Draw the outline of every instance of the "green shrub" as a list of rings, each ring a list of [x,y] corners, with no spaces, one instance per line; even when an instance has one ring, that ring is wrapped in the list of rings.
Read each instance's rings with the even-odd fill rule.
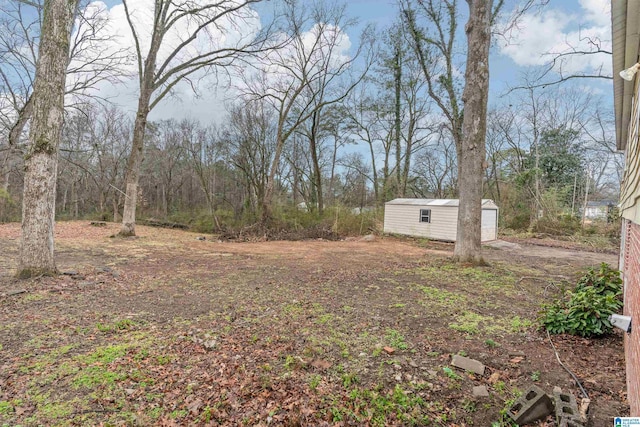
[[[592,288],[596,289],[597,293],[601,295],[610,295],[617,296],[622,294],[622,280],[619,271],[611,268],[608,264],[602,263],[599,269],[590,268],[587,273],[583,277],[579,279],[575,290],[576,292],[584,290],[588,288]]]
[[[622,281],[618,271],[603,263],[598,270],[591,269],[578,282],[574,290],[565,292],[559,299],[552,303],[543,306],[540,322],[549,332],[554,334],[567,333],[587,337],[595,337],[605,335],[611,331],[612,327],[608,319],[610,315],[619,311],[623,304],[621,299],[622,291]]]

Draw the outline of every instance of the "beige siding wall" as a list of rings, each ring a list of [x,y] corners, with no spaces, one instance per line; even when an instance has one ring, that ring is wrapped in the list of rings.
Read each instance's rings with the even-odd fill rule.
[[[628,138],[626,146],[626,156],[625,167],[621,189],[620,201],[621,215],[626,218],[640,224],[640,209],[638,209],[638,199],[640,196],[640,155],[639,132],[640,110],[639,105],[638,82],[639,78],[635,78],[635,95],[632,107],[630,124],[628,132]]]
[[[456,241],[457,220],[458,208],[451,206],[430,206],[408,205],[385,205],[384,232],[421,237],[437,240],[450,241]],[[483,208],[481,238],[483,242],[497,239],[497,210]],[[431,209],[431,223],[423,223],[419,221],[421,209]]]
[[[428,207],[416,205],[385,205],[384,230],[385,233],[394,233],[428,238],[438,240],[455,241],[456,237],[457,207],[433,206]],[[431,209],[431,223],[422,223],[419,221],[420,217],[420,209]]]

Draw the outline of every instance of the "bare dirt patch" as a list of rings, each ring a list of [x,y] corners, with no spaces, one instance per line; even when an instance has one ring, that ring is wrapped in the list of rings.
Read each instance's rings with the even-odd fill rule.
[[[616,265],[616,256],[561,248],[544,248],[522,244],[517,249],[484,249],[491,266],[478,268],[450,263],[452,245],[392,238],[332,242],[323,240],[289,242],[223,243],[211,237],[175,230],[138,227],[139,237],[127,239],[111,238],[119,226],[93,227],[87,222],[57,223],[56,239],[61,277],[19,282],[12,279],[18,247],[19,225],[0,224],[0,295],[20,288],[28,292],[0,297],[0,423],[30,425],[372,425],[497,426],[503,425],[502,408],[534,382],[550,393],[555,384],[580,396],[578,387],[557,362],[546,335],[536,329],[535,319],[541,303],[559,292],[561,283],[572,283],[585,268],[604,262]],[[589,426],[608,425],[612,417],[627,414],[622,335],[595,340],[553,336],[561,358],[579,378],[592,399]],[[485,363],[487,371],[482,377],[449,366],[453,354],[462,354]],[[473,398],[472,386],[486,385],[491,396]]]

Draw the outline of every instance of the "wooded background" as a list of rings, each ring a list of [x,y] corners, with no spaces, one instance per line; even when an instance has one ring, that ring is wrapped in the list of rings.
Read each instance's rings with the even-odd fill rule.
[[[293,3],[279,9],[278,28],[267,28],[243,45],[245,52],[231,60],[220,57],[191,76],[194,90],[201,92],[212,89],[197,85],[198,73],[219,73],[221,87],[229,93],[225,117],[212,114],[210,122],[187,118],[147,122],[137,196],[139,217],[187,223],[205,232],[255,223],[268,208],[279,218],[334,218],[337,213],[378,212],[385,202],[397,197],[457,198],[459,191],[456,142],[463,115],[464,43],[457,1],[399,2],[397,22],[390,28],[361,27],[363,35],[348,50],[342,49],[347,30],[356,24],[342,6],[318,2],[301,7]],[[487,122],[484,197],[493,199],[500,207],[501,227],[517,229],[576,230],[588,201],[609,200],[615,203],[623,165],[622,156],[615,152],[614,123],[607,99],[567,79],[561,84],[544,84],[554,70],[533,67],[513,89],[492,103]],[[93,92],[105,81],[116,83],[132,76],[122,71],[136,53],[110,48],[101,29],[109,24],[97,8],[81,7],[73,32],[68,72],[64,129],[60,149],[56,203],[57,219],[87,218],[120,221],[126,193],[127,161],[131,153],[135,115]],[[33,83],[42,15],[36,3],[15,1],[2,4],[0,31],[2,97],[0,131],[0,221],[20,220],[28,126],[20,122],[28,108]],[[156,86],[164,101],[171,102],[172,90],[164,81]],[[180,69],[189,61],[183,55],[169,66]],[[278,54],[261,49],[276,40]],[[143,65],[146,55],[143,51],[138,61]],[[18,130],[15,141],[9,135]]]

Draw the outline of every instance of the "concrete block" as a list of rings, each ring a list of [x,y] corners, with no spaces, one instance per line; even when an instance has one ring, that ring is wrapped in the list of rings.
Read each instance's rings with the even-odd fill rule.
[[[575,420],[574,419],[562,418],[557,425],[559,426],[557,427],[585,427],[582,423]]]
[[[476,360],[465,357],[458,355],[454,355],[452,361],[452,365],[461,369],[475,373],[481,375],[483,375],[485,371],[485,366],[480,362]]]
[[[521,397],[508,409],[507,414],[515,423],[519,425],[528,424],[540,419],[544,418],[553,413],[554,407],[552,400],[542,389],[533,384],[529,389],[525,391]]]
[[[564,393],[554,388],[554,396],[556,421],[559,426],[564,425],[568,427],[583,426],[581,415],[574,395],[570,393]]]
[[[474,386],[472,390],[473,396],[476,397],[488,397],[489,395],[488,391],[486,387],[487,386],[480,385],[482,386]]]

